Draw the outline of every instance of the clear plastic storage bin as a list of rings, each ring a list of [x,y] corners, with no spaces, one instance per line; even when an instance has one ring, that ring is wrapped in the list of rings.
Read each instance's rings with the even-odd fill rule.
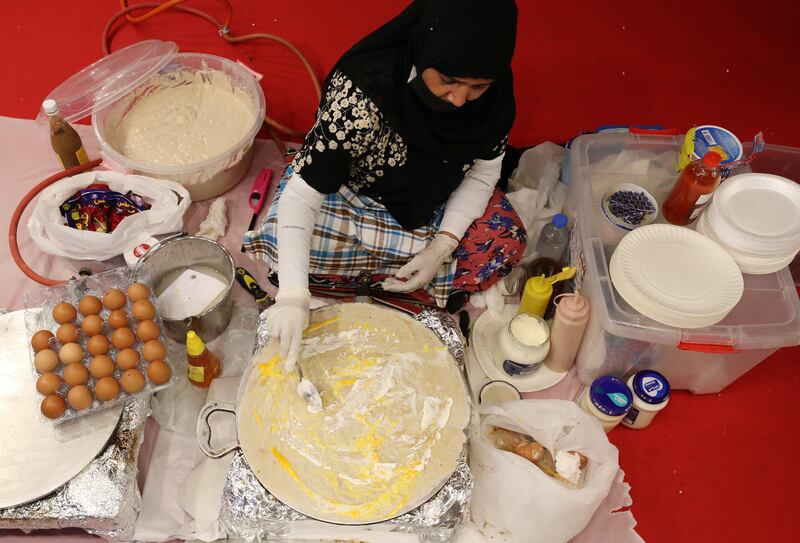
[[[614,250],[626,232],[610,223],[602,213],[601,200],[606,190],[620,183],[632,183],[647,189],[659,203],[665,198],[677,177],[677,153],[683,138],[667,136],[647,136],[624,133],[611,133],[581,136],[574,141],[570,153],[570,191],[565,208],[574,224],[570,248],[571,262],[578,267],[576,281],[581,293],[589,299],[592,308],[589,322],[576,362],[579,378],[586,384],[603,374],[624,378],[642,369],[653,369],[665,375],[674,389],[687,389],[695,393],[714,393],[721,390],[780,348],[800,343],[800,304],[794,282],[788,268],[769,275],[744,275],[744,293],[739,303],[723,321],[711,327],[700,329],[681,329],[660,324],[642,315],[625,303],[613,287],[609,276],[608,263]],[[770,148],[754,162],[753,170],[787,176],[793,175],[782,156],[800,157],[800,150],[785,148]],[[656,223],[665,223],[660,213]],[[798,151],[793,155],[782,151]]]

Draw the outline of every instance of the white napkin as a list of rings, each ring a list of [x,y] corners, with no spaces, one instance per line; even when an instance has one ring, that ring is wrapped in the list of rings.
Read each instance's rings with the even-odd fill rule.
[[[158,542],[174,539],[213,541],[226,536],[218,521],[221,497],[232,454],[219,459],[208,459],[200,450],[195,436],[188,436],[175,432],[161,430],[156,442],[142,495],[142,507],[135,529],[134,540]],[[240,379],[239,376],[213,379],[208,392],[208,403],[213,401],[235,403]],[[235,435],[235,418],[231,416],[212,418],[215,437],[226,439]]]

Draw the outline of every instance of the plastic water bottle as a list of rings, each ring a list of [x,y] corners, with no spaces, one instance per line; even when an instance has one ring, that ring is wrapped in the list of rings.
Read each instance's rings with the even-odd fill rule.
[[[569,240],[569,233],[567,229],[568,219],[566,215],[559,213],[554,216],[551,223],[544,226],[539,235],[536,246],[537,256],[551,258],[555,260],[560,260],[564,253]]]

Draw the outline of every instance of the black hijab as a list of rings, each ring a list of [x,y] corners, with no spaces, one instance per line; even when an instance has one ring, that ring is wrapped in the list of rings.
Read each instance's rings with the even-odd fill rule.
[[[369,195],[378,195],[391,214],[405,229],[412,230],[428,223],[436,210],[460,183],[464,175],[463,166],[476,159],[486,158],[509,132],[515,115],[511,61],[515,47],[517,12],[514,0],[416,0],[399,15],[360,41],[343,55],[331,71],[331,75],[338,70],[345,74],[376,104],[385,120],[400,134],[407,146],[407,160],[403,167],[387,168],[380,182],[366,190]],[[438,112],[428,107],[408,79],[413,65],[419,78],[425,69],[431,67],[448,76],[490,79],[495,81],[480,98],[466,103],[452,112]]]

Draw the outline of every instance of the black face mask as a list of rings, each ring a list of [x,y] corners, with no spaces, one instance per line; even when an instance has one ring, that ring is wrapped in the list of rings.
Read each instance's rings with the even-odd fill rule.
[[[409,83],[416,95],[427,108],[437,113],[451,113],[457,111],[458,107],[451,103],[440,98],[431,92],[420,75],[416,75]]]

